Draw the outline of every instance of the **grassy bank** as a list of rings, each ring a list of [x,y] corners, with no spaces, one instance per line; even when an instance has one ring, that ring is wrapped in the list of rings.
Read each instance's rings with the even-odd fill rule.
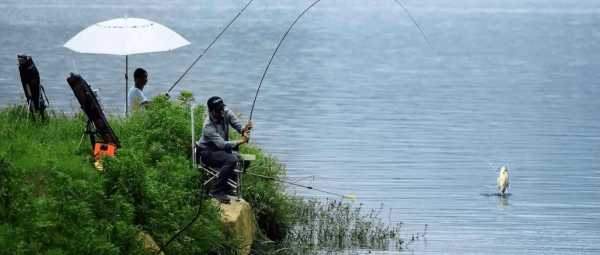
[[[89,140],[80,141],[87,117],[80,114],[73,117],[52,113],[46,122],[34,121],[27,117],[27,110],[21,107],[11,107],[0,112],[0,248],[0,254],[144,254],[138,235],[141,230],[150,233],[159,244],[163,244],[195,215],[200,191],[199,183],[203,175],[191,167],[190,154],[191,132],[188,107],[175,100],[160,97],[154,99],[152,106],[142,114],[137,114],[127,119],[111,118],[110,122],[122,145],[117,157],[105,161],[105,174],[100,174],[93,168]],[[200,219],[167,248],[168,254],[228,254],[233,241],[228,240],[218,222],[218,211],[209,203],[204,203]],[[286,231],[288,203],[281,187],[275,183],[248,178],[245,193],[253,206],[262,232],[274,239],[281,239]],[[252,171],[283,177],[284,169],[278,163],[255,148],[244,148],[258,155]],[[196,130],[200,134],[203,108],[197,107]]]
[[[110,123],[122,145],[116,157],[104,160],[105,172],[101,174],[93,168],[89,139],[81,137],[87,118],[81,113],[73,117],[51,112],[47,121],[36,121],[29,118],[26,108],[17,106],[4,109],[0,113],[0,254],[145,254],[139,236],[142,231],[150,234],[160,246],[194,218],[199,202],[200,184],[204,178],[202,173],[192,168],[190,158],[190,109],[185,102],[192,96],[188,94],[176,100],[159,97],[153,99],[151,107],[142,113],[126,118],[110,118]],[[337,251],[354,248],[389,249],[389,240],[401,244],[397,229],[382,225],[377,218],[341,203],[325,204],[308,202],[286,195],[280,183],[247,175],[244,179],[244,197],[252,206],[259,228],[259,240],[254,245],[255,254],[314,254],[316,250]],[[203,201],[200,219],[166,248],[166,254],[232,254],[235,240],[230,240],[218,220],[219,212],[212,204]],[[242,153],[254,153],[257,157],[248,171],[284,179],[285,169],[278,161],[252,146],[243,146]],[[195,131],[200,135],[204,108],[195,107]]]

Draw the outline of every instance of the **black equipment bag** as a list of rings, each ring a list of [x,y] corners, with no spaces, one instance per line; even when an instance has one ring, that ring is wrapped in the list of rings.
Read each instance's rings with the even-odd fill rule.
[[[19,69],[21,81],[23,86],[24,92],[27,99],[30,111],[35,112],[44,113],[45,109],[47,105],[47,97],[44,101],[43,92],[45,95],[43,86],[40,83],[40,76],[38,70],[35,65],[31,57],[26,55],[17,55]]]
[[[99,133],[103,140],[102,142],[108,144],[115,144],[119,149],[120,144],[116,135],[115,135],[106,118],[96,97],[88,83],[79,75],[71,73],[67,80],[68,83],[72,89],[74,94],[88,118],[93,124],[96,129],[96,132]]]

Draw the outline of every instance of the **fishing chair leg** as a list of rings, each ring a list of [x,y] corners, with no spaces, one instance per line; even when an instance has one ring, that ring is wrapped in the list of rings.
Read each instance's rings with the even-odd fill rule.
[[[244,169],[243,166],[243,160],[240,160],[236,165],[236,167],[234,171],[236,173],[237,179],[237,190],[236,188],[237,201],[240,201],[242,198],[242,174]]]
[[[214,181],[218,178],[219,172],[219,170],[206,166],[200,163],[197,167],[201,169],[211,177],[202,184],[205,185],[210,185],[214,184]],[[239,186],[234,180],[228,179],[227,184],[231,187],[236,190],[236,194]]]
[[[237,162],[235,170],[234,170],[237,176],[237,199],[239,202],[242,198],[243,181],[242,180],[243,174],[246,173],[246,170],[252,161],[255,160],[255,155],[247,154],[240,154],[241,159]]]

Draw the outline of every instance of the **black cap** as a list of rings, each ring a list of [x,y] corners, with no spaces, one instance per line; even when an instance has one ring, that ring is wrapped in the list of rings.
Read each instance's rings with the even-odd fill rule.
[[[221,110],[226,106],[224,103],[223,99],[217,96],[212,96],[214,97],[209,98],[207,102],[207,106],[210,112],[211,111],[217,110]]]

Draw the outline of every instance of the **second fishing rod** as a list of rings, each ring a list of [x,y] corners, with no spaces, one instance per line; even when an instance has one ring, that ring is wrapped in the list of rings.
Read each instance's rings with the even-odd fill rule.
[[[227,30],[241,15],[252,3],[255,0],[249,0],[246,4],[237,14],[220,32],[213,40],[203,51],[192,63],[184,72],[172,85],[167,91],[166,94],[169,95],[169,94],[189,72],[192,68],[206,53],[215,43]]]

